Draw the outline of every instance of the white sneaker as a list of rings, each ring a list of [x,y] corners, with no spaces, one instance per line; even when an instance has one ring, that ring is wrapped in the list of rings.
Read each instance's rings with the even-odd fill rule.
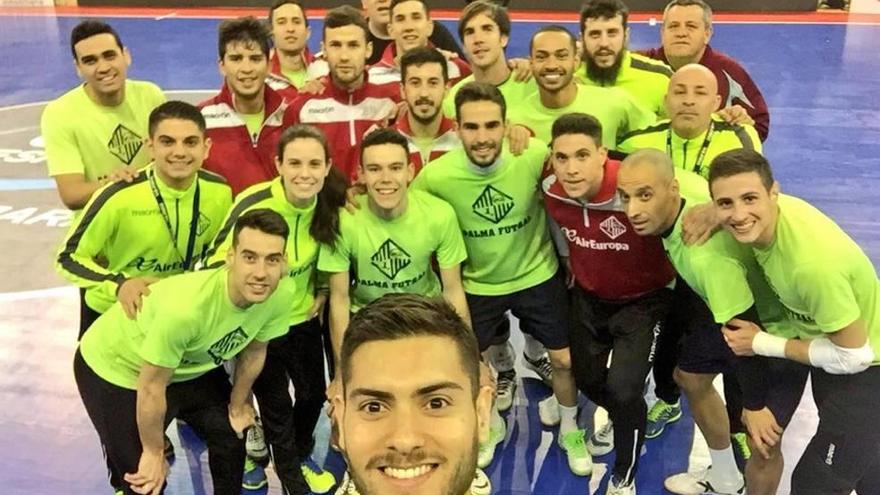
[[[474,479],[472,482],[469,493],[472,495],[491,495],[492,488],[490,480],[483,470],[477,467]]]
[[[490,434],[487,442],[479,446],[478,459],[478,466],[481,470],[487,467],[493,462],[495,452],[498,445],[503,442],[506,436],[506,424],[502,421],[497,424],[490,424]]]
[[[595,431],[591,436],[587,444],[588,451],[594,456],[604,456],[614,450],[614,433],[613,424],[610,419],[603,427]]]
[[[612,475],[607,487],[606,495],[636,495],[636,489],[634,480],[627,484],[625,484],[621,481],[616,479],[615,475]]]
[[[517,378],[515,370],[498,372],[496,387],[496,398],[495,402],[497,409],[501,412],[507,411],[511,408],[516,391],[517,385]]]
[[[556,426],[560,424],[561,420],[560,410],[558,401],[555,395],[551,395],[547,398],[539,402],[538,407],[539,416],[541,424],[548,427]]]
[[[263,461],[269,457],[269,452],[266,445],[262,427],[259,421],[247,430],[246,447],[246,454],[252,459],[259,461]]]
[[[673,475],[665,479],[664,485],[667,490],[678,495],[742,495],[744,492],[744,481],[740,474],[735,486],[731,487],[727,486],[723,486],[710,482],[710,474],[711,468],[700,470]]]

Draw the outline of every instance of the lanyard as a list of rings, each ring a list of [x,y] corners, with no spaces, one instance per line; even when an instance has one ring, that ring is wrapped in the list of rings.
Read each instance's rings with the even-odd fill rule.
[[[702,165],[708,150],[715,128],[714,121],[711,121],[695,161],[694,163],[693,172],[701,175]],[[671,126],[667,129],[666,142],[666,147],[667,155],[672,159],[672,131]]]
[[[186,255],[181,254],[177,243],[178,239],[177,234],[172,227],[166,205],[156,182],[155,173],[151,171],[149,175],[149,180],[152,192],[156,201],[172,241],[173,245],[183,264],[183,269],[187,270],[191,267],[198,226],[200,195],[200,191],[198,177],[195,178],[196,184],[194,196],[192,213],[186,251]]]

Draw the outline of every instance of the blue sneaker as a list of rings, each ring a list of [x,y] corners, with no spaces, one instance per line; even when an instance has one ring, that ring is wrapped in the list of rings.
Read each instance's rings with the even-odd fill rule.
[[[249,457],[246,457],[242,486],[245,490],[257,490],[265,487],[268,483],[264,468],[255,461]]]
[[[667,425],[680,419],[682,415],[682,410],[679,400],[674,404],[669,404],[659,398],[648,411],[645,438],[652,439],[661,435]]]

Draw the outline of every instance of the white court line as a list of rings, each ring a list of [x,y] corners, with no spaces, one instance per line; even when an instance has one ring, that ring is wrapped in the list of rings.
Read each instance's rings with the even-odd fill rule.
[[[10,292],[0,293],[0,302],[9,302],[58,296],[75,293],[76,287],[72,286],[66,286],[18,292]]]

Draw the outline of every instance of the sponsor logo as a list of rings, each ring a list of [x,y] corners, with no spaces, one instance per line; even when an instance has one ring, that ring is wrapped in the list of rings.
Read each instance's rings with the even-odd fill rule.
[[[120,123],[112,134],[110,140],[107,145],[110,152],[126,164],[130,164],[143,146],[143,138]]]
[[[387,239],[371,257],[371,264],[390,280],[393,280],[399,272],[411,264],[412,260],[408,253],[391,239]]]
[[[560,227],[569,242],[573,243],[579,247],[588,249],[599,250],[628,251],[630,248],[628,243],[614,242],[599,242],[593,239],[587,239],[579,236],[577,230],[565,227]]]
[[[323,114],[330,113],[334,111],[334,107],[330,106],[326,106],[328,107],[308,107],[307,109],[307,113],[310,114]]]
[[[183,263],[181,260],[165,263],[161,262],[158,258],[153,258],[137,257],[127,264],[125,268],[137,270],[141,272],[164,273],[175,271],[176,272],[181,272],[184,270]]]
[[[207,352],[213,359],[215,365],[219,365],[224,361],[234,355],[233,352],[248,342],[248,336],[241,327],[232,331],[210,346]]]
[[[487,185],[483,191],[472,205],[473,212],[482,218],[497,224],[506,217],[506,216],[515,206],[514,199],[491,185]]]
[[[627,231],[626,226],[615,217],[612,216],[601,222],[599,226],[601,231],[606,234],[612,241]]]
[[[73,212],[66,209],[49,209],[41,212],[39,208],[35,207],[29,207],[16,209],[12,206],[4,205],[0,205],[0,221],[8,221],[13,224],[24,225],[44,224],[49,227],[58,227],[65,228],[69,226],[73,218]]]

